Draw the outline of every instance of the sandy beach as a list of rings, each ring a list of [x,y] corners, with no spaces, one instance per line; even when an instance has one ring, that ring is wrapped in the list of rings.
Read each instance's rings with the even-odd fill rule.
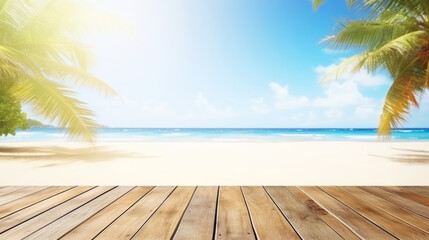
[[[0,152],[0,185],[429,185],[429,142],[340,142],[328,141],[308,142],[303,142],[104,142],[95,144],[95,147],[82,143],[60,142],[35,142],[1,143]]]

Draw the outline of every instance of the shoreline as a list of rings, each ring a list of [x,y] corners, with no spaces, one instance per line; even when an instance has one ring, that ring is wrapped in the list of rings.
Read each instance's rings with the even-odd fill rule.
[[[0,142],[0,185],[429,185],[427,174],[429,170],[429,141],[386,142],[328,141],[234,142],[187,141],[156,142],[97,142],[94,149],[91,144],[78,142]]]
[[[270,142],[323,141],[372,142],[383,142],[387,141],[398,142],[421,141],[429,141],[429,128],[401,129],[392,130],[392,137],[381,137],[377,135],[377,130],[372,128],[105,128],[99,130],[97,135],[96,140],[100,142],[226,142]],[[69,140],[61,129],[53,128],[34,128],[26,131],[18,131],[16,136],[1,138],[0,143],[5,142],[29,142],[27,141],[42,142],[50,141],[57,142],[66,142]]]
[[[293,138],[288,139],[280,138],[276,139],[267,137],[268,138],[213,138],[201,138],[173,139],[167,139],[163,140],[157,139],[150,140],[152,139],[138,139],[134,140],[130,139],[126,140],[122,139],[105,140],[101,139],[94,142],[97,146],[98,144],[125,143],[187,143],[185,142],[194,143],[236,143],[275,143],[306,142],[310,143],[329,142],[344,142],[351,143],[355,142],[360,143],[415,143],[429,143],[429,139],[399,139],[381,140],[377,138],[373,140],[367,139],[352,138],[342,139],[307,139],[303,138],[291,139]],[[0,146],[3,144],[27,144],[38,143],[61,144],[84,144],[91,145],[92,143],[88,142],[68,140],[67,139],[61,140],[48,140],[40,139],[42,140],[24,141],[20,140],[10,141],[4,141],[0,140]]]

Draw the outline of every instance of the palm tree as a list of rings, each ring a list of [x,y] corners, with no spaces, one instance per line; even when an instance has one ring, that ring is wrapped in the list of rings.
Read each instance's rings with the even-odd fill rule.
[[[80,39],[90,33],[112,23],[112,17],[94,8],[88,1],[70,0],[45,0],[41,1],[27,0],[0,0],[0,81],[2,85],[6,83],[11,86],[8,90],[11,95],[22,104],[28,104],[33,107],[34,111],[62,128],[67,128],[66,133],[73,139],[93,141],[97,124],[94,119],[94,114],[84,103],[76,98],[76,92],[72,87],[89,87],[108,95],[118,95],[115,91],[105,83],[89,73],[88,68],[91,63],[91,57],[88,46],[83,44]]]
[[[351,69],[355,71],[365,69],[370,72],[383,71],[388,73],[392,80],[392,84],[386,96],[379,124],[378,133],[382,136],[390,136],[391,129],[399,126],[407,118],[411,106],[418,107],[422,95],[429,86],[429,0],[347,0],[349,6],[355,7],[366,16],[365,20],[351,20],[340,22],[340,31],[335,35],[323,39],[337,49],[348,49],[352,48],[362,50],[362,52],[347,59],[325,77],[325,80],[336,79],[343,73]],[[313,5],[317,9],[324,0],[314,0]]]

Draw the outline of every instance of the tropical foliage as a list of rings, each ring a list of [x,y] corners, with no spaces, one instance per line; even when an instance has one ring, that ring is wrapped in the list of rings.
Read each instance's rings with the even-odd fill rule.
[[[21,111],[21,106],[19,102],[12,97],[8,91],[8,87],[0,86],[0,136],[6,136],[10,134],[15,135],[17,128],[25,129],[29,127],[28,124],[26,114]]]
[[[31,105],[34,111],[54,123],[59,127],[67,129],[67,134],[74,139],[90,141],[94,140],[95,128],[99,125],[95,122],[93,112],[81,101],[77,99],[76,87],[89,87],[108,95],[113,95],[117,94],[112,88],[88,72],[92,59],[88,46],[82,43],[81,39],[89,34],[99,30],[113,22],[113,17],[97,10],[88,1],[72,0],[45,0],[41,1],[29,0],[0,0],[0,84],[8,87],[7,91],[8,95],[1,95],[10,100],[17,107],[17,103]],[[21,119],[23,115],[18,114],[17,119]]]
[[[385,99],[378,131],[380,135],[390,135],[391,129],[399,126],[407,118],[411,106],[418,107],[422,95],[429,87],[429,0],[347,0],[348,4],[365,15],[365,20],[347,20],[339,23],[340,31],[335,35],[323,39],[337,49],[348,49],[353,48],[363,51],[345,60],[334,70],[326,76],[327,80],[336,79],[343,73],[350,70],[357,71],[363,68],[371,72],[384,71],[391,76],[392,84]],[[319,7],[323,0],[314,0],[313,4],[315,8]]]
[[[31,119],[27,119],[27,123],[29,128],[34,128],[32,127],[41,128],[52,128],[53,126],[45,124],[37,120]]]

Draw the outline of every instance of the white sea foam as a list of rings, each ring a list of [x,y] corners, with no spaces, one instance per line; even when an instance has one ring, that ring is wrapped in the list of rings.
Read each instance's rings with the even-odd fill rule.
[[[397,130],[398,132],[407,133],[413,132],[413,130]]]
[[[279,134],[280,136],[287,137],[320,137],[318,138],[322,137],[324,137],[327,135],[323,134]]]
[[[17,131],[16,136],[18,136],[25,135],[23,136],[27,135],[31,135],[40,134],[39,132],[18,132]]]
[[[189,133],[167,133],[163,134],[160,135],[164,136],[186,136],[191,134]]]
[[[269,142],[269,140],[260,139],[254,138],[213,138],[212,140],[216,142]]]
[[[59,137],[63,137],[66,135],[63,133],[49,133],[51,134],[47,134],[47,136]]]
[[[376,140],[377,138],[377,136],[370,136],[356,135],[353,135],[349,136],[345,136],[350,139],[366,140]]]

